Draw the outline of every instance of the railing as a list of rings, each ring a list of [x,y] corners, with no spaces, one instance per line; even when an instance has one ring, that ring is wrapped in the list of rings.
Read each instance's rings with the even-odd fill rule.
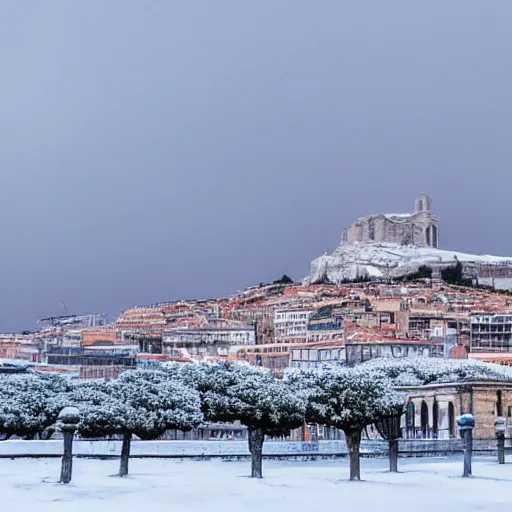
[[[213,441],[206,440],[188,441],[137,441],[133,440],[131,456],[143,458],[246,458],[250,457],[247,440],[235,440]],[[302,442],[298,441],[265,442],[263,451],[265,458],[343,458],[348,456],[348,448],[344,440]],[[37,441],[9,440],[0,442],[0,458],[11,458],[24,457],[33,458],[60,457],[62,453],[62,440]],[[403,457],[417,457],[439,455],[447,456],[463,453],[463,441],[458,439],[450,440],[399,440],[399,454]],[[114,458],[120,456],[122,440],[83,440],[79,439],[74,441],[74,452],[78,457],[99,458]],[[361,440],[361,457],[388,457],[388,442],[381,440]],[[491,455],[497,452],[496,439],[473,439],[473,450],[475,454]],[[511,439],[506,439],[506,451],[512,450]]]

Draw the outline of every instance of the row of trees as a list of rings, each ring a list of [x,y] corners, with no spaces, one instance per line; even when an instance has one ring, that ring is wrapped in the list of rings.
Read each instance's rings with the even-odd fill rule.
[[[402,414],[405,399],[394,391],[389,372],[363,366],[353,369],[334,368],[320,373],[312,372],[290,371],[283,379],[274,378],[268,370],[243,364],[186,364],[176,363],[162,371],[148,370],[126,371],[117,380],[75,382],[54,376],[41,376],[34,374],[0,377],[0,433],[6,438],[14,435],[26,438],[47,438],[55,427],[58,414],[63,407],[72,405],[78,407],[81,417],[77,432],[84,438],[122,436],[122,448],[119,476],[127,476],[131,442],[134,435],[143,440],[157,439],[168,429],[189,430],[205,422],[228,422],[239,421],[248,428],[249,448],[251,455],[251,476],[257,478],[262,478],[262,453],[265,436],[281,436],[302,425],[304,421],[339,428],[345,432],[350,452],[350,479],[360,479],[359,446],[362,432],[365,427]]]

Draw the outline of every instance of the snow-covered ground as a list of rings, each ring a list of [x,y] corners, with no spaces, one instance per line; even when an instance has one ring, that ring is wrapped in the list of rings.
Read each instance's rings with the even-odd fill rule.
[[[80,459],[74,460],[74,480],[68,487],[57,483],[60,467],[59,459],[0,459],[0,495],[2,510],[11,511],[35,510],[39,512],[62,511],[84,512],[199,511],[203,512],[232,511],[254,512],[332,510],[395,512],[434,512],[506,511],[512,508],[512,464],[500,466],[491,459],[480,459],[473,463],[473,479],[461,479],[462,461],[458,459],[400,459],[400,474],[387,473],[387,460],[362,460],[363,482],[349,482],[347,461],[287,462],[264,461],[264,479],[260,481],[248,478],[249,466],[247,462],[191,461],[182,462],[169,460],[136,459],[131,461],[131,474],[126,480],[111,476],[117,471],[118,461]]]

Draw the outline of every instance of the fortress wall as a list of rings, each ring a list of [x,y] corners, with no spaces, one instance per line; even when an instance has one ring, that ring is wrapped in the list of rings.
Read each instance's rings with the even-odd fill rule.
[[[379,214],[360,217],[343,232],[341,238],[342,242],[361,242],[394,243],[402,245],[414,245],[438,247],[439,229],[439,221],[431,212],[431,200],[428,195],[422,194],[415,202],[415,209],[413,214],[396,214],[395,218],[392,214]]]
[[[432,224],[437,225],[436,221],[429,217],[422,219],[414,219],[410,221],[400,222],[396,222],[389,219],[382,215],[366,217],[357,220],[345,231],[342,237],[342,241],[355,242],[363,242],[394,243],[402,245],[414,244],[419,245],[427,245],[426,232],[426,228]]]

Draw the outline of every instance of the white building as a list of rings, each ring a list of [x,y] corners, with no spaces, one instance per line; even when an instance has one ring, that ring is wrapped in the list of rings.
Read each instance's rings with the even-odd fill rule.
[[[168,331],[163,334],[163,353],[171,354],[175,349],[186,349],[189,354],[214,355],[227,355],[231,346],[255,345],[255,330],[251,327],[246,328],[199,329],[185,329],[172,331]]]
[[[512,314],[496,314],[494,315],[486,315],[472,316],[470,325],[471,331],[471,352],[512,352]]]
[[[308,320],[313,311],[299,308],[290,308],[288,309],[277,309],[274,314],[275,343],[306,343]]]
[[[290,357],[290,367],[294,368],[311,369],[317,370],[322,368],[323,365],[331,363],[345,363],[346,357],[345,348],[340,346],[333,346],[314,348],[304,347],[302,348],[292,349]]]
[[[81,347],[82,343],[82,330],[67,330],[63,332],[62,339],[62,345],[70,347]]]

